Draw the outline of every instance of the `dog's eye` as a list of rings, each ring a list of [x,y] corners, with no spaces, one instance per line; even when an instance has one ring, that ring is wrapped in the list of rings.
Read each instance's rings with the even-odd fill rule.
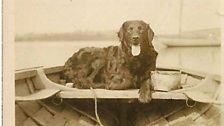
[[[142,27],[140,26],[138,26],[138,30],[142,30]]]
[[[132,31],[133,29],[133,27],[131,27],[128,29]]]

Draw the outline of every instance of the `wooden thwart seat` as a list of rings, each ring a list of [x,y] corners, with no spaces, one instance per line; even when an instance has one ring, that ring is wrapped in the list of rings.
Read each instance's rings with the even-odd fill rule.
[[[102,99],[135,99],[139,98],[139,91],[138,89],[130,90],[115,90],[97,89],[93,89],[97,97],[97,98]],[[88,89],[78,89],[75,91],[62,91],[58,93],[58,96],[62,98],[72,98],[81,99],[94,98],[93,92]],[[162,92],[153,92],[152,94],[152,98],[155,99],[174,99],[179,100],[183,99],[188,99],[184,94],[180,93]]]

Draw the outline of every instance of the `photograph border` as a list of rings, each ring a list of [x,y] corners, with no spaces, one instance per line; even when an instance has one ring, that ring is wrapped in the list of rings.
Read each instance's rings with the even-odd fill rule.
[[[3,26],[3,33],[2,54],[2,63],[3,69],[2,67],[3,72],[2,79],[2,98],[3,104],[2,113],[3,125],[7,125],[11,126],[15,125],[15,102],[14,98],[15,94],[14,77],[15,60],[14,53],[14,38],[15,22],[14,18],[15,14],[14,10],[14,1],[12,0],[3,0],[2,8]],[[222,84],[223,86],[224,76],[224,54],[224,25],[224,0],[220,0],[221,2],[220,6],[221,10],[222,13],[220,14],[221,20],[221,58],[222,62],[221,69]],[[223,89],[222,87],[222,92],[224,92],[224,87]],[[224,99],[224,93],[223,94],[223,101]]]

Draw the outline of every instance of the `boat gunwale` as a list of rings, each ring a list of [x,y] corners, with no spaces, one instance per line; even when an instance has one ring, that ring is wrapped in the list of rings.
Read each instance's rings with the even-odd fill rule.
[[[15,80],[25,79],[28,78],[35,77],[37,74],[37,69],[39,68],[43,68],[46,75],[58,73],[62,71],[63,70],[63,66],[56,66],[47,68],[41,67],[35,67],[26,69],[16,70],[15,73]],[[208,75],[213,75],[214,80],[220,82],[221,82],[221,76],[217,74],[207,74],[203,72],[200,72],[193,70],[182,68],[176,68],[158,67],[160,68],[156,68],[156,70],[167,71],[179,71],[184,74],[188,74],[194,76],[202,78],[204,78]]]
[[[54,88],[61,89],[63,90],[58,93],[57,92],[57,96],[61,98],[66,98],[71,99],[69,98],[76,99],[80,99],[93,98],[93,96],[92,92],[88,89],[79,89],[69,88],[65,86],[60,85],[60,86],[56,83],[52,82],[52,80],[48,79],[47,75],[50,75],[59,74],[63,69],[62,65],[57,67],[43,68],[28,69],[26,70],[21,70],[16,72],[17,76],[17,80],[22,78],[26,79],[28,78],[24,76],[29,74],[29,77],[34,77],[36,76],[43,79],[40,80],[40,85],[48,85],[47,88]],[[105,99],[130,99],[137,98],[139,97],[138,90],[126,90],[128,91],[120,90],[122,91],[117,90],[113,91],[109,91],[104,89],[94,89],[95,93],[97,94],[98,98]],[[184,99],[189,99],[184,94],[180,93],[174,93],[170,92],[170,93],[159,92],[155,91],[152,95],[153,99],[177,99],[175,100]],[[160,71],[172,71],[176,72],[177,71],[183,73],[181,74],[186,74],[190,73],[190,76],[200,80],[207,77],[209,74],[202,73],[184,69],[179,70],[181,69],[162,68],[158,68],[155,70]],[[216,81],[220,81],[220,76],[214,74],[212,78]],[[105,96],[109,96],[111,97],[106,97],[103,95],[108,94]],[[16,81],[15,84],[17,84]],[[116,94],[114,95],[111,94]]]
[[[25,79],[28,78],[35,77],[37,74],[37,69],[39,68],[43,68],[46,75],[47,74],[52,74],[61,72],[63,70],[63,66],[56,66],[54,67],[45,68],[41,67],[36,67],[24,69],[18,70],[15,71],[15,80]]]

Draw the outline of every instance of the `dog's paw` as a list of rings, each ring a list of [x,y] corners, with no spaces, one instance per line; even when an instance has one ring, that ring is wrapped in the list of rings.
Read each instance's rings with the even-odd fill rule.
[[[119,89],[119,85],[115,83],[111,83],[107,85],[106,88],[106,89],[110,90],[114,90]]]
[[[142,103],[149,103],[152,99],[151,93],[150,89],[145,90],[147,89],[140,89],[139,93],[139,97],[138,100]]]

